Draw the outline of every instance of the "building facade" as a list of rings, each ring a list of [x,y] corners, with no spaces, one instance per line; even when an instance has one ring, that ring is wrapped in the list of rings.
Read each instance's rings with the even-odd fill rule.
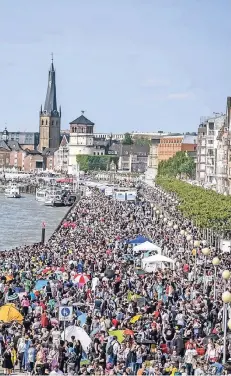
[[[8,140],[12,141],[16,141],[20,145],[23,150],[29,149],[32,150],[36,150],[39,144],[39,133],[37,132],[10,132],[9,130],[8,135]],[[0,141],[4,139],[4,131],[3,131],[1,132],[0,133]]]
[[[147,169],[149,150],[149,145],[134,145],[112,144],[109,148],[108,154],[117,156],[119,158],[118,165],[118,170],[126,172],[131,172],[144,173]]]
[[[59,149],[55,151],[54,156],[54,170],[58,172],[65,173],[69,172],[68,171],[68,166],[69,148],[69,144],[66,136],[65,134],[62,138]]]
[[[2,138],[0,141],[0,167],[1,169],[6,168],[15,168],[18,170],[23,170],[24,168],[24,159],[26,152],[17,141],[9,139],[9,133],[6,128],[5,129],[2,133]]]
[[[217,141],[217,147],[216,168],[216,191],[221,194],[229,194],[229,190],[228,169],[228,131],[227,124],[224,124],[218,132]]]
[[[56,82],[54,65],[52,58],[51,66],[49,71],[47,92],[44,107],[41,106],[40,115],[40,123],[39,127],[40,131],[40,139],[39,148],[41,152],[46,148],[59,148],[60,142],[60,137],[61,115],[61,106],[58,111],[57,105],[56,92]]]
[[[70,123],[70,135],[69,146],[68,169],[68,173],[72,175],[73,166],[76,165],[76,155],[92,155],[94,146],[94,123],[92,122],[84,116],[84,111],[82,111],[82,115]]]
[[[158,162],[167,160],[172,157],[178,152],[182,151],[186,151],[191,152],[196,151],[197,147],[197,135],[186,135],[188,134],[184,135],[177,134],[175,135],[169,135],[161,137],[160,142],[158,146]]]
[[[44,160],[42,155],[41,152],[34,150],[28,150],[24,158],[24,169],[22,169],[26,172],[31,172],[42,171],[44,168]]]
[[[158,146],[160,142],[160,138],[155,138],[157,139],[152,139],[149,152],[147,164],[147,170],[145,175],[145,179],[148,181],[149,181],[153,182],[156,176],[157,176],[158,168]]]
[[[228,183],[229,188],[228,190],[230,195],[231,193],[231,97],[229,97],[227,98],[226,117],[226,124],[228,135],[228,146],[227,165],[227,169]]]
[[[196,170],[196,179],[200,185],[210,188],[217,189],[217,179],[218,165],[219,167],[219,175],[223,175],[220,173],[223,171],[222,166],[222,162],[224,154],[222,143],[224,140],[221,136],[221,132],[225,125],[226,120],[226,116],[222,114],[218,114],[214,117],[208,118],[203,121],[200,125],[198,129],[197,159]]]

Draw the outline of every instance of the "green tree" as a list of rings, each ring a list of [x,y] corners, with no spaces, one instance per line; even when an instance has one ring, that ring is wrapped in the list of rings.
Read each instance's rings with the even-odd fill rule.
[[[118,162],[119,157],[115,156],[105,155],[78,155],[77,154],[76,159],[79,164],[79,167],[81,171],[85,171],[86,172],[90,171],[101,170],[105,171],[109,169],[111,161],[113,160],[117,166]]]
[[[186,218],[192,219],[197,226],[201,228],[211,228],[218,232],[223,232],[231,236],[231,197],[219,194],[212,190],[207,190],[201,187],[195,186],[183,181],[169,177],[159,176],[156,180],[156,184],[162,187],[166,191],[173,193],[177,196],[179,203],[178,208]]]
[[[186,175],[186,177],[193,178],[195,175],[196,168],[195,164],[194,159],[185,152],[180,151],[182,152],[178,152],[172,157],[165,161],[161,161],[158,166],[158,176],[175,177],[179,176]]]
[[[137,145],[143,146],[148,145],[152,144],[151,143],[151,139],[150,141],[149,139],[142,137],[135,139],[134,143]]]
[[[128,133],[125,133],[124,138],[122,142],[124,145],[132,145],[133,143],[132,137],[131,137],[130,133],[126,132]]]

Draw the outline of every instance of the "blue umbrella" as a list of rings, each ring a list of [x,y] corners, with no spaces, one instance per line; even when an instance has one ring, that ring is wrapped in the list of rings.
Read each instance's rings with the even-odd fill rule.
[[[22,287],[15,287],[14,289],[16,293],[26,292],[24,291],[26,290]]]
[[[35,286],[35,290],[36,290],[38,291],[43,289],[43,287],[47,285],[48,281],[46,280],[37,280]]]
[[[99,328],[95,328],[90,334],[90,338],[91,337],[98,333],[100,330]]]
[[[86,313],[82,313],[79,317],[78,315],[78,321],[80,321],[81,328],[86,322],[87,314]]]

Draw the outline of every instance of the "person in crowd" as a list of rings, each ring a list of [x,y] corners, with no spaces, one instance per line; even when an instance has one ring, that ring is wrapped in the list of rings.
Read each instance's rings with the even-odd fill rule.
[[[214,373],[221,375],[228,371],[231,346],[227,335],[227,345],[224,349],[223,340],[224,320],[222,296],[224,289],[222,274],[223,270],[231,270],[231,261],[228,254],[221,255],[219,247],[213,242],[205,242],[204,235],[190,219],[184,218],[173,200],[168,200],[163,190],[138,183],[139,200],[135,201],[116,201],[94,188],[90,197],[82,197],[71,209],[59,228],[45,244],[35,244],[17,248],[7,252],[0,252],[0,297],[2,305],[8,302],[23,316],[15,321],[16,315],[6,322],[0,321],[0,348],[4,373],[9,375],[14,368],[33,374],[61,375],[66,373],[76,375],[159,375],[184,376],[189,375],[202,376]],[[155,265],[150,271],[141,260],[155,254],[156,250],[160,254],[172,259],[171,263],[165,262]],[[202,250],[205,246],[210,248],[210,258],[219,257],[221,261],[214,281],[214,265],[205,260]],[[141,237],[156,249],[136,251],[133,239]],[[65,323],[60,312],[62,307],[70,307],[72,314]],[[225,290],[231,292],[230,280],[226,281]],[[195,257],[194,240],[198,241]],[[224,350],[227,356],[223,365]],[[126,180],[126,186],[134,184]]]

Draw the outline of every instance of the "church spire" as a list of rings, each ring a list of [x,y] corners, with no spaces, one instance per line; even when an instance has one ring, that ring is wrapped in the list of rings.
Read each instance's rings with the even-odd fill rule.
[[[51,64],[48,77],[48,84],[46,98],[44,107],[43,111],[47,114],[54,115],[52,116],[58,115],[57,106],[56,91],[55,72],[53,61],[53,53],[52,55]]]

